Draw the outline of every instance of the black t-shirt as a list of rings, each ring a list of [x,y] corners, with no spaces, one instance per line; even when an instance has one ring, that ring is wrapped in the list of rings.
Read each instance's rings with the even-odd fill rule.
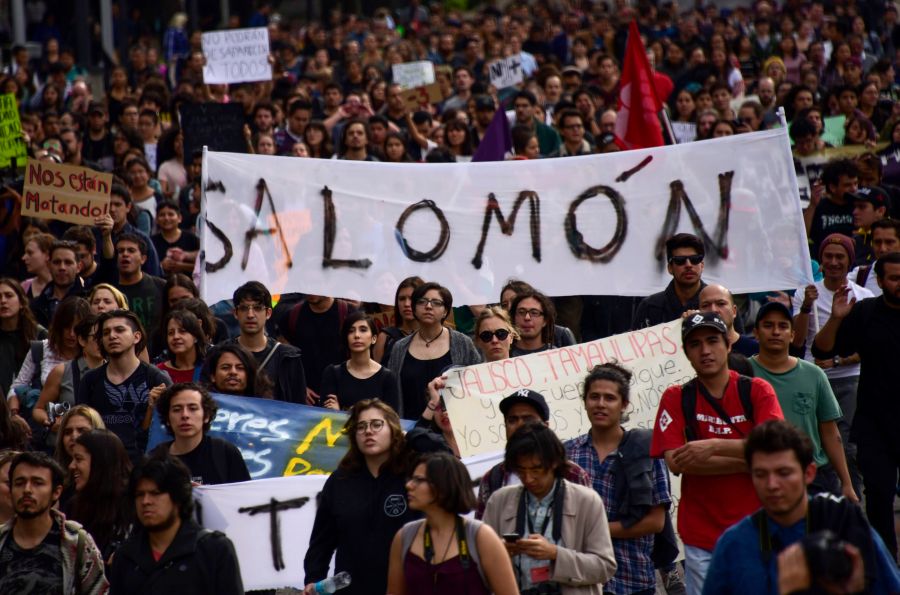
[[[337,299],[326,313],[315,314],[305,302],[301,307],[294,332],[289,338],[290,342],[300,349],[303,363],[307,386],[321,395],[322,374],[326,366],[338,363],[343,360],[342,339],[340,335],[340,325]]]
[[[63,583],[63,560],[59,525],[54,521],[47,535],[39,545],[31,549],[24,549],[19,546],[11,534],[7,538],[6,542],[0,553],[0,593],[22,595],[60,595],[64,594]]]
[[[91,139],[89,134],[85,134],[82,151],[82,158],[85,160],[96,162],[107,171],[111,171],[114,163],[114,156],[113,143],[111,134],[107,133],[100,139],[96,141]]]
[[[399,389],[396,376],[390,369],[383,367],[371,377],[364,379],[360,379],[352,375],[347,369],[347,362],[326,367],[323,373],[321,387],[323,400],[327,394],[336,394],[341,408],[345,411],[361,400],[373,398],[379,398],[396,410],[399,404]]]
[[[212,485],[247,481],[251,478],[239,449],[227,441],[207,435],[202,440],[198,446],[189,453],[176,455],[191,470],[191,481],[204,485]],[[168,452],[172,441],[160,445],[154,450],[154,454]]]
[[[144,273],[140,282],[130,285],[118,284],[119,288],[128,299],[129,309],[135,313],[141,321],[149,337],[152,337],[161,321],[165,284],[163,279]]]
[[[171,243],[166,240],[160,232],[151,237],[152,241],[161,260],[165,258],[169,249],[174,248],[179,248],[186,252],[193,252],[199,250],[200,246],[199,238],[193,233],[189,231],[183,230],[177,241]]]
[[[438,358],[430,360],[420,360],[414,357],[411,353],[407,352],[401,371],[401,377],[400,382],[402,390],[403,408],[404,419],[417,419],[422,415],[427,401],[425,394],[428,383],[436,377],[440,375],[445,368],[453,364],[450,351]]]
[[[851,237],[855,229],[853,222],[853,203],[848,203],[840,206],[829,199],[823,199],[816,208],[809,235],[811,243],[812,257],[818,259],[818,252],[821,242],[829,235],[833,233],[840,233]]]
[[[0,330],[0,396],[5,397],[23,362],[25,357],[28,353],[27,345],[23,347],[19,330],[11,331]]]

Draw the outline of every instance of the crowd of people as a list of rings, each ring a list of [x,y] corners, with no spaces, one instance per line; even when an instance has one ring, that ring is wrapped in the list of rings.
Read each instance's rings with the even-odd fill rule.
[[[134,28],[128,52],[102,73],[102,89],[56,27],[34,27],[40,57],[13,45],[0,86],[17,101],[28,158],[113,173],[109,212],[86,226],[21,216],[22,181],[4,177],[0,256],[0,522],[0,593],[76,593],[243,592],[239,563],[229,536],[199,527],[193,516],[192,486],[249,481],[248,468],[235,445],[210,434],[217,407],[213,392],[348,411],[349,450],[321,493],[304,566],[306,594],[333,569],[351,573],[349,593],[654,593],[783,593],[819,588],[834,592],[900,593],[894,508],[900,459],[892,422],[900,417],[892,366],[900,349],[900,100],[895,67],[900,41],[897,7],[890,3],[759,2],[730,9],[670,2],[512,1],[464,12],[416,1],[363,16],[331,10],[322,22],[283,18],[264,0],[241,25],[269,28],[271,82],[205,85],[200,33],[177,12],[164,32]],[[284,293],[276,304],[265,284],[237,278],[232,299],[210,305],[199,298],[202,154],[185,154],[179,107],[207,102],[241,104],[248,153],[306,158],[422,163],[471,161],[498,109],[511,123],[509,159],[555,158],[618,151],[616,111],[629,22],[635,20],[647,52],[669,142],[685,143],[782,126],[776,110],[784,108],[797,161],[843,146],[810,183],[804,218],[817,281],[789,292],[742,296],[702,281],[707,244],[689,233],[676,234],[665,243],[669,286],[642,299],[607,296],[552,296],[552,289],[509,278],[492,305],[458,304],[440,280],[404,279],[390,304],[361,303],[329,296]],[[581,396],[590,431],[565,443],[553,432],[548,401],[537,391],[522,389],[499,402],[507,437],[503,460],[483,476],[475,493],[441,395],[447,368],[538,353],[682,318],[683,349],[698,377],[664,392],[652,429],[625,429],[632,374],[615,362],[595,367],[584,379]],[[418,111],[408,109],[391,66],[417,60],[432,61],[442,100]],[[517,55],[526,80],[499,90],[490,84],[490,63]],[[154,411],[172,438],[146,453]],[[682,476],[677,516],[673,521],[670,473]],[[822,566],[823,551],[843,561],[842,569]],[[684,548],[684,564],[676,564],[676,526]],[[405,435],[399,419],[417,422]]]

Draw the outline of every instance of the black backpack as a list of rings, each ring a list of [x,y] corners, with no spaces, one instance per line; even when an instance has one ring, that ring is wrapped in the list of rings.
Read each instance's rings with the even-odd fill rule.
[[[736,430],[736,426],[717,399],[709,398],[697,384],[696,378],[682,385],[682,410],[685,422],[685,437],[687,441],[698,440],[698,427],[696,415],[697,396],[698,392],[726,423]],[[752,378],[742,375],[738,375],[737,384],[739,396],[745,415],[752,425],[754,425],[754,409],[751,397],[752,385]]]

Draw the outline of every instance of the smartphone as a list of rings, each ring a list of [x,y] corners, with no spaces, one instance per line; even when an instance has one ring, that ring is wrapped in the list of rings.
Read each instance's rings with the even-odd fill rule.
[[[513,543],[517,541],[521,538],[521,535],[517,533],[506,533],[502,535],[503,538],[506,542]]]

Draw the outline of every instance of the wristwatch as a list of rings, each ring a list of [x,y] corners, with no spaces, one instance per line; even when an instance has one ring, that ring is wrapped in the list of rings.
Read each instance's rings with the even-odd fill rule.
[[[833,359],[833,367],[839,367],[841,364],[841,357],[836,355]]]

